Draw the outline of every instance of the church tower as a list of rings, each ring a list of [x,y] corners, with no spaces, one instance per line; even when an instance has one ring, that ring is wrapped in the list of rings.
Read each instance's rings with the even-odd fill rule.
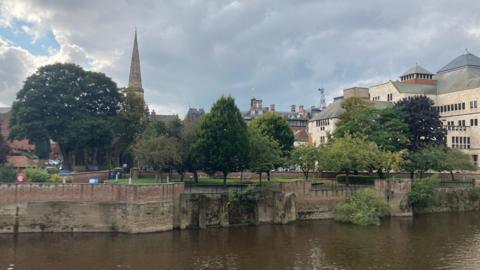
[[[134,42],[133,47],[131,62],[130,70],[128,87],[131,88],[137,93],[143,97],[144,93],[142,86],[141,78],[140,63],[140,62],[137,39],[137,31],[135,30]]]

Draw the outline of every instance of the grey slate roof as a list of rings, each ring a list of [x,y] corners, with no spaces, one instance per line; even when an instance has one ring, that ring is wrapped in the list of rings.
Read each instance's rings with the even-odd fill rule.
[[[338,100],[331,103],[324,109],[320,112],[315,115],[310,121],[312,121],[326,119],[338,118],[345,110],[343,109],[341,105],[343,101],[344,100]],[[393,105],[393,104],[389,102],[383,101],[373,101],[374,105],[375,108],[379,109],[383,109],[394,106]]]
[[[424,94],[432,94],[432,95],[436,94],[437,90],[437,89],[436,85],[413,84],[409,84],[398,81],[392,81],[392,83],[395,87],[400,93]]]
[[[433,77],[437,80],[437,94],[444,94],[469,89],[480,88],[480,68],[476,68],[466,67],[467,68],[456,69],[446,72],[440,73]]]
[[[480,68],[480,58],[470,53],[465,53],[467,54],[460,55],[438,71],[437,74],[443,73],[444,72],[448,72],[454,70],[460,69],[466,67],[471,67]]]
[[[426,74],[433,75],[432,73],[423,67],[417,64],[416,65],[408,69],[402,76],[413,74]]]

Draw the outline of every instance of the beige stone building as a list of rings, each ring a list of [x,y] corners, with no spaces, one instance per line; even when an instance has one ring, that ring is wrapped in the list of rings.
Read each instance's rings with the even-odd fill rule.
[[[468,52],[459,56],[442,68],[435,75],[418,65],[410,69],[401,76],[399,81],[391,81],[370,87],[370,99],[376,101],[386,101],[394,103],[403,98],[408,96],[421,95],[425,95],[432,99],[436,107],[439,112],[443,123],[447,130],[447,144],[449,147],[458,148],[472,156],[473,161],[478,165],[478,158],[480,154],[480,129],[478,125],[480,117],[480,110],[478,106],[480,98],[480,58]]]

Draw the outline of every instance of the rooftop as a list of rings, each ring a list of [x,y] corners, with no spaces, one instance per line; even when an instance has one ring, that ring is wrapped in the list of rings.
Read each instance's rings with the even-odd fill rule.
[[[402,76],[413,74],[426,74],[433,75],[432,73],[423,67],[417,64],[416,65],[408,69]]]
[[[471,53],[466,53],[464,54],[459,56],[442,68],[437,72],[438,74],[455,70],[463,68],[468,67],[480,68],[480,58]]]

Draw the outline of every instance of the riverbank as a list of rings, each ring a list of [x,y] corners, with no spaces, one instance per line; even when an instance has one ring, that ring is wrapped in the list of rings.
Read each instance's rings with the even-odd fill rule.
[[[255,188],[206,186],[187,187],[182,183],[177,183],[150,185],[80,184],[0,184],[0,233],[53,232],[112,232],[141,233],[167,231],[177,229],[219,227],[242,225],[277,224],[285,224],[300,220],[333,219],[336,206],[354,194],[359,186],[350,186],[326,187],[306,181],[294,181],[296,182],[278,183]],[[412,211],[408,206],[408,194],[411,188],[410,181],[390,181],[376,180],[375,189],[388,197],[392,216],[412,216]],[[465,210],[473,210],[480,209],[480,194],[474,207],[461,207]],[[470,203],[471,196],[464,200],[461,206]],[[429,212],[440,211],[433,208]],[[450,206],[450,211],[457,211]],[[447,211],[444,206],[441,211]]]

